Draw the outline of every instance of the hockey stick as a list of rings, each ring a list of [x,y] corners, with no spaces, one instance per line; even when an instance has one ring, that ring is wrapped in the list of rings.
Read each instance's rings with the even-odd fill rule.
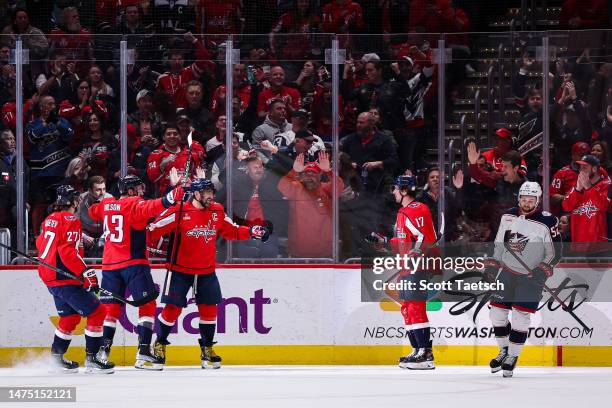
[[[177,224],[174,233],[174,238],[169,258],[170,262],[169,261],[170,267],[176,260],[177,254],[178,238],[179,230],[182,217],[181,216],[185,199],[181,199],[177,216]],[[193,140],[192,139],[192,132],[190,132],[187,137],[188,149],[188,158],[185,169],[185,173],[182,185],[183,191],[185,190],[189,177],[190,171],[191,171],[192,153]]]
[[[592,330],[592,328],[589,328],[569,307],[561,298],[544,283],[542,285],[543,289],[547,291],[555,301],[556,301],[561,305],[562,309],[568,313],[586,330]],[[524,262],[522,258],[512,250],[508,241],[504,240],[504,246],[507,251],[529,272],[531,276],[533,276],[533,272],[531,268]]]
[[[4,248],[10,251],[35,263],[45,267],[52,270],[57,273],[69,278],[76,280],[82,283],[85,281],[82,278],[62,269],[56,267],[47,263],[39,258],[30,256],[25,253],[18,250],[12,248],[0,242],[0,247]],[[112,297],[112,298],[121,302],[127,304],[137,307],[141,305],[141,302],[132,301],[113,293],[98,286],[93,290],[97,293]]]

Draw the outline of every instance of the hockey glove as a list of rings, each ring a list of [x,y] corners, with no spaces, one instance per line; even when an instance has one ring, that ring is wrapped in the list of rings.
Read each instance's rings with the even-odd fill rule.
[[[87,269],[82,273],[83,281],[83,287],[88,291],[95,290],[98,286],[98,281],[96,273],[96,271],[92,269]]]
[[[501,265],[496,259],[492,258],[486,258],[483,262],[484,267],[483,272],[483,280],[490,283],[494,281],[497,274],[501,266]]]
[[[266,227],[258,225],[253,225],[250,229],[251,238],[255,239],[259,239],[264,243],[268,241],[270,235],[270,231]]]
[[[172,190],[167,193],[166,194],[162,199],[162,204],[165,208],[169,208],[170,207],[176,203],[181,201],[185,195],[182,187],[178,186]]]
[[[543,262],[541,262],[538,266],[533,269],[532,277],[541,287],[545,284],[547,279],[553,274],[553,267]]]

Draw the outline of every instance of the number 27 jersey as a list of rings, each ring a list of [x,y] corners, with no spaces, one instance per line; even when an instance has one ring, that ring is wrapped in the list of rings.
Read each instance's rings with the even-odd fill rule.
[[[150,219],[161,213],[164,209],[161,199],[151,200],[145,200],[140,197],[125,197],[117,199],[111,197],[93,205],[89,209],[90,218],[103,222],[104,230],[104,246],[102,270],[115,270],[138,264],[148,264],[148,259],[146,247],[146,227]]]

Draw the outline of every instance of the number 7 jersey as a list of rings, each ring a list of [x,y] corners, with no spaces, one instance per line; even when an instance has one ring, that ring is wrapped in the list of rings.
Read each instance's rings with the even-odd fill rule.
[[[104,234],[103,232],[104,246],[102,270],[115,270],[138,264],[148,264],[148,256],[146,248],[146,227],[149,220],[165,210],[161,199],[149,200],[134,196],[116,199],[111,197],[93,205],[89,209],[89,213],[92,220],[103,222]]]

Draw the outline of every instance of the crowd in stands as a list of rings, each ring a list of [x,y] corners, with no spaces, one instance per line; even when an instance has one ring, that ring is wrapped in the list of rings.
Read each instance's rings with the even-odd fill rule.
[[[454,60],[447,70],[450,90],[473,71],[468,32],[480,28],[481,15],[470,18],[475,9],[470,1],[428,0],[257,0],[123,0],[117,1],[9,0],[0,16],[5,20],[0,42],[0,173],[0,227],[10,227],[14,237],[16,216],[15,139],[17,120],[23,120],[26,163],[25,191],[32,237],[36,235],[60,184],[70,184],[83,194],[79,209],[87,257],[100,256],[104,228],[86,215],[88,206],[106,196],[118,194],[116,183],[121,174],[119,40],[126,40],[134,60],[127,67],[127,172],[138,176],[146,183],[146,197],[158,197],[169,189],[170,170],[184,171],[188,161],[215,184],[218,201],[228,206],[227,197],[231,195],[232,219],[240,225],[267,225],[274,231],[269,242],[252,241],[235,244],[233,256],[240,258],[332,258],[333,201],[339,202],[339,245],[342,259],[360,256],[366,237],[373,232],[392,235],[396,208],[388,189],[397,174],[417,174],[423,187],[417,198],[429,206],[437,226],[439,185],[445,182],[446,241],[489,242],[495,235],[501,211],[516,204],[518,189],[524,180],[542,181],[541,141],[543,109],[551,109],[551,209],[562,218],[562,236],[571,241],[607,241],[612,224],[607,221],[612,123],[612,65],[585,47],[578,57],[558,58],[551,67],[550,100],[544,102],[541,87],[528,85],[529,73],[542,68],[526,50],[519,71],[512,73],[512,92],[521,116],[518,129],[497,128],[490,151],[472,142],[467,147],[468,166],[463,170],[454,165],[447,181],[440,180],[440,172],[427,157],[427,149],[436,148],[437,72],[432,47],[438,36],[423,33],[444,32]],[[573,28],[607,28],[605,1],[587,0],[593,7],[576,7],[577,1],[564,1],[561,25]],[[333,114],[331,66],[325,64],[325,50],[332,45],[326,33],[340,34],[340,47],[346,50],[346,61],[341,66],[337,118]],[[24,118],[16,118],[16,72],[10,54],[18,37],[30,54],[23,76]],[[240,63],[224,66],[226,35],[236,33],[234,47],[240,50]],[[231,104],[233,131],[230,163],[226,158],[226,104]],[[333,120],[339,121],[339,169],[332,169]],[[599,227],[581,234],[578,217],[587,217]],[[232,99],[227,98],[226,75],[233,77]],[[195,141],[190,152],[186,145],[190,132]]]

